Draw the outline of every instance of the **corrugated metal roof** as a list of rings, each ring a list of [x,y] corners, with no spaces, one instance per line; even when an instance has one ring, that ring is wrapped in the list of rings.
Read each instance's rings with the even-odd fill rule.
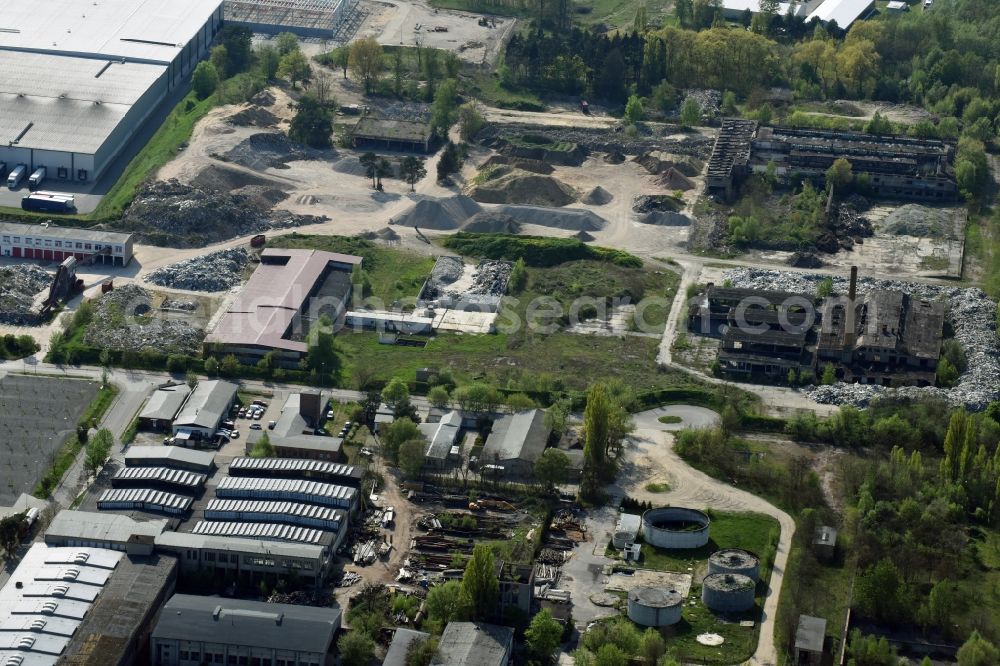
[[[203,534],[217,536],[231,536],[294,542],[321,545],[324,540],[333,541],[328,532],[306,527],[273,523],[256,523],[217,521],[199,521],[195,526],[193,532],[197,534]]]
[[[43,665],[48,666],[56,663],[123,556],[120,552],[91,548],[54,548],[37,542],[28,551],[0,593],[0,664]]]
[[[345,270],[361,264],[361,257],[313,250],[281,249],[268,248],[262,254],[262,262],[206,339],[208,343],[239,345],[256,345],[305,353],[307,349],[307,343],[284,338],[296,315],[302,310],[311,291],[331,262],[343,266]]]
[[[207,471],[213,469],[215,453],[206,451],[198,451],[182,447],[172,446],[130,446],[125,453],[125,465],[150,465],[159,466],[186,465],[200,468]]]
[[[205,483],[207,476],[199,473],[165,467],[122,467],[112,476],[112,482],[119,481],[136,481],[169,484],[193,489],[199,487]]]
[[[314,481],[291,479],[275,479],[244,477],[224,477],[220,481],[215,494],[220,498],[237,498],[282,499],[349,508],[354,504],[358,493],[355,488]]]
[[[21,224],[6,222],[0,222],[0,233],[26,237],[60,239],[78,241],[88,241],[106,244],[113,243],[127,244],[131,239],[133,234],[65,227],[54,225],[49,226]]]
[[[147,488],[138,488],[136,489],[112,489],[104,491],[98,500],[97,505],[99,510],[128,509],[132,508],[144,510],[163,511],[170,513],[180,513],[188,510],[193,502],[192,498],[180,495]]]
[[[53,519],[46,531],[46,539],[85,539],[89,541],[104,541],[115,544],[126,544],[133,535],[157,536],[167,528],[167,521],[163,519],[144,521],[136,521],[127,516],[116,514],[108,514],[70,510],[63,510]]]
[[[196,534],[188,532],[165,532],[155,538],[156,546],[169,549],[202,549],[249,554],[291,557],[312,560],[318,563],[324,556],[322,547],[310,544],[275,542],[265,542],[249,538],[229,537]]]
[[[456,443],[459,434],[462,421],[461,415],[456,411],[449,411],[438,423],[420,423],[417,428],[424,434],[428,441],[428,447],[426,451],[426,457],[437,460],[444,460],[448,455],[452,446]]]
[[[325,608],[283,604],[277,604],[213,597],[175,594],[165,605],[152,635],[153,639],[173,639],[229,645],[234,645],[326,655],[341,624],[341,610],[337,608]]]
[[[97,2],[81,2],[77,0],[37,0],[33,2],[17,2],[5,3],[0,19],[0,49],[86,54],[92,57],[105,56],[166,64],[172,62],[219,8],[223,0],[101,0]]]
[[[874,0],[827,0],[806,17],[807,24],[815,18],[825,23],[835,21],[838,27],[845,30],[855,21],[867,13],[874,6]]]
[[[279,471],[287,473],[318,474],[348,478],[360,478],[363,474],[361,469],[354,466],[331,462],[297,458],[261,458],[242,457],[233,459],[230,465],[230,470],[250,472],[270,472]]]
[[[185,383],[167,388],[162,388],[153,392],[139,416],[140,419],[172,421],[177,415],[191,391]]]
[[[239,521],[283,523],[316,527],[329,530],[338,531],[345,520],[346,516],[343,510],[297,502],[253,500],[214,499],[209,501],[203,513],[208,520],[235,520]]]
[[[532,410],[505,415],[495,421],[485,444],[481,458],[484,461],[518,459],[527,462],[534,462],[540,457],[545,448],[551,430],[545,424],[543,410]]]
[[[233,383],[220,380],[200,381],[174,422],[174,427],[197,427],[215,429],[226,414],[236,395],[238,387]]]
[[[0,79],[0,142],[26,148],[93,154],[103,145],[134,104],[167,71],[165,66],[115,62],[41,54],[0,51],[0,70],[5,74]],[[5,22],[0,14],[0,25]]]

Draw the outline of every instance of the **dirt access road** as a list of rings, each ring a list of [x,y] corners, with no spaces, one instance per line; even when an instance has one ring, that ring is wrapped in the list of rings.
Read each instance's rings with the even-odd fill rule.
[[[757,649],[748,663],[754,666],[776,666],[778,659],[774,635],[776,614],[785,570],[796,525],[791,517],[762,498],[708,476],[692,468],[673,451],[674,438],[665,425],[657,422],[658,410],[635,414],[636,432],[627,453],[626,462],[615,485],[607,489],[613,494],[626,495],[640,501],[649,501],[659,505],[667,504],[715,509],[725,511],[756,512],[774,517],[780,523],[780,535],[760,623],[760,630]],[[665,493],[650,493],[645,490],[645,485],[652,482],[668,483],[671,489]]]

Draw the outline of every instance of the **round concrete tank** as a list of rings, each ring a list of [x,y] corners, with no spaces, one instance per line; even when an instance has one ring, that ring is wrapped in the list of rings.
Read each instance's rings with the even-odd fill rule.
[[[656,547],[670,549],[693,549],[706,545],[709,539],[710,518],[703,512],[695,509],[680,507],[663,507],[645,511],[642,520],[642,530],[645,541]]]
[[[702,594],[702,600],[710,610],[722,612],[741,612],[749,610],[754,606],[756,584],[749,577],[739,574],[720,573],[707,575],[703,581]]]
[[[645,586],[634,588],[628,593],[627,612],[629,619],[640,625],[650,627],[661,627],[675,624],[680,621],[684,598],[677,590]]]
[[[748,577],[755,583],[759,581],[759,559],[751,552],[740,549],[727,549],[714,552],[708,559],[708,574],[740,574]]]

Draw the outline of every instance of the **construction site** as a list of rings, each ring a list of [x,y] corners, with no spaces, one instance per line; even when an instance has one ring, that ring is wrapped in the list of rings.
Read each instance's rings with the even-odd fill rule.
[[[244,27],[256,33],[273,34],[288,32],[307,38],[318,38],[326,40],[347,41],[352,37],[363,17],[359,9],[362,0],[227,0],[224,4],[224,19],[227,23]]]

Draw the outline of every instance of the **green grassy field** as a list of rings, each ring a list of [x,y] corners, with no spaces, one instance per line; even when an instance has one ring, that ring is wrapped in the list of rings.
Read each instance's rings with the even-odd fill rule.
[[[717,550],[729,548],[740,548],[757,554],[761,561],[762,578],[765,570],[769,571],[780,532],[780,527],[774,518],[762,514],[752,513],[710,512],[712,520],[710,528],[710,539],[706,546],[696,549],[661,549],[642,543],[642,568],[669,571],[684,571],[706,561],[709,555]]]

